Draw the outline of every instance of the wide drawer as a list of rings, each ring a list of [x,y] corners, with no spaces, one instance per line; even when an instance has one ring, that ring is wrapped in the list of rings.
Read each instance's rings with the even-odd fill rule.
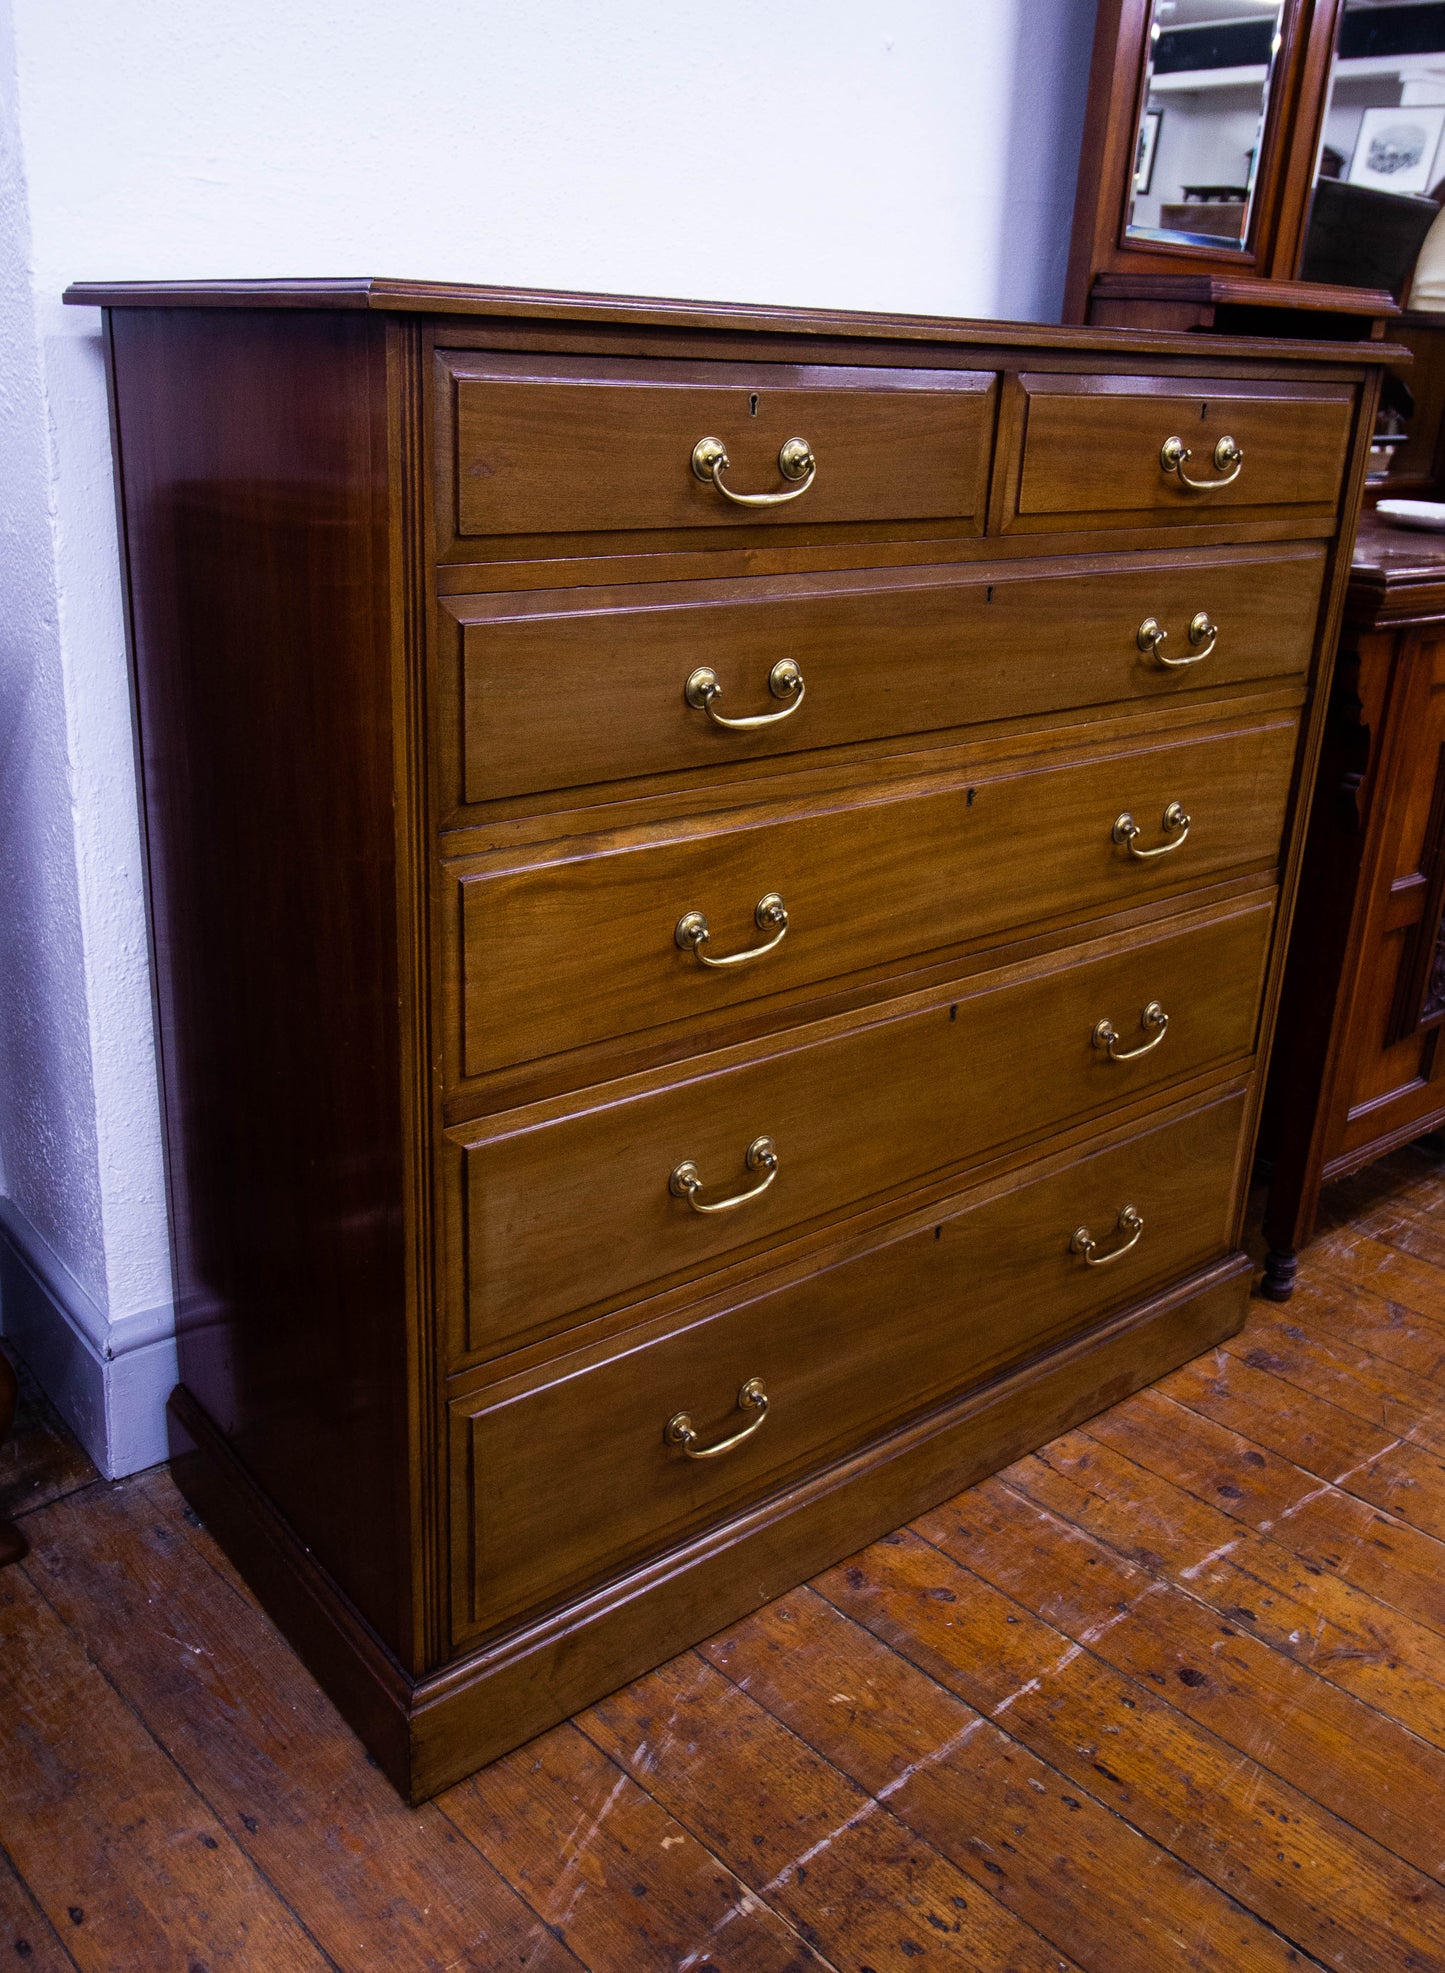
[[[1022,457],[1010,529],[1213,523],[1222,517],[1255,518],[1273,513],[1317,521],[1329,532],[1341,488],[1353,416],[1353,391],[1346,385],[1234,382],[1118,376],[1033,374],[1019,379],[1024,396]],[[1165,463],[1167,447],[1187,449],[1189,456],[1172,469]],[[1230,445],[1242,456],[1231,462]]]
[[[459,885],[462,1070],[468,1077],[673,1021],[699,1022],[727,1007],[1045,922],[1133,906],[1277,856],[1292,770],[1297,718],[1283,713],[1250,726],[1219,726],[1203,737],[1115,748],[1085,760],[991,764],[972,778],[957,773],[850,791],[818,801],[743,808],[631,833],[542,846],[525,867],[506,851],[450,865]],[[701,959],[757,951],[747,963],[708,967]],[[1165,826],[1181,808],[1190,825]]]
[[[454,426],[455,527],[462,537],[918,520],[974,523],[965,532],[981,532],[986,504],[996,382],[993,372],[714,362],[656,362],[625,359],[450,353],[440,358]],[[705,439],[719,440],[728,457],[721,484],[742,495],[787,496],[770,506],[738,505],[694,470],[694,449]],[[788,478],[779,457],[793,439],[803,439],[815,463],[811,477]]]
[[[459,1635],[485,1628],[617,1571],[743,1502],[862,1444],[902,1418],[978,1382],[1097,1318],[1203,1266],[1227,1250],[1244,1098],[1234,1096],[996,1196],[951,1203],[921,1226],[803,1279],[699,1316],[664,1336],[599,1360],[553,1363],[529,1388],[457,1401],[452,1412],[456,1622]],[[699,1451],[754,1426],[734,1449],[713,1459],[693,1459],[665,1434],[678,1413],[689,1418]],[[739,1399],[755,1379],[767,1394],[766,1414]],[[1092,1265],[1075,1236],[1082,1227],[1093,1241],[1095,1262],[1129,1245],[1106,1265]]]
[[[963,1168],[992,1149],[1106,1111],[1252,1051],[1273,903],[1266,898],[1054,957],[1027,976],[986,976],[793,1036],[777,1050],[621,1099],[599,1092],[569,1114],[556,1104],[451,1133],[463,1152],[466,1227],[464,1355],[500,1350],[670,1276],[688,1277],[726,1255],[930,1174]],[[690,1165],[697,1176],[698,1211],[676,1173]],[[766,1138],[774,1165],[746,1151]],[[730,1196],[752,1193],[734,1210],[719,1209]]]
[[[443,771],[458,800],[471,802],[1122,701],[1151,701],[1202,685],[1221,686],[1304,672],[1313,646],[1324,550],[1301,546],[1246,553],[1137,558],[1114,564],[1001,565],[915,575],[892,571],[447,599],[442,608],[456,635],[460,702],[455,761]]]

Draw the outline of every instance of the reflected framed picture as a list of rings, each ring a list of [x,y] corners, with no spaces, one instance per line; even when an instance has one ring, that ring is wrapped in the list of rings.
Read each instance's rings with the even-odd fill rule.
[[[1146,110],[1139,130],[1133,186],[1136,195],[1147,195],[1150,191],[1160,128],[1163,114],[1162,110]]]
[[[1445,125],[1445,104],[1365,109],[1347,175],[1348,183],[1399,195],[1425,193],[1436,183],[1436,155]]]

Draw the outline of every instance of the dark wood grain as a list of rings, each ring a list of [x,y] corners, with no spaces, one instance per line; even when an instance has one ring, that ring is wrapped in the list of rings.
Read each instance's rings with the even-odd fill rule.
[[[1298,723],[1284,716],[1151,747],[1094,748],[1086,758],[1062,764],[1039,756],[849,796],[702,816],[693,821],[542,846],[539,853],[460,860],[449,871],[457,886],[462,945],[455,959],[462,1031],[461,1073],[471,1076],[668,1021],[688,1019],[702,1038],[716,1010],[848,974],[857,968],[936,951],[1066,914],[1072,919],[1157,898],[1236,869],[1275,867],[1294,761]],[[675,939],[684,914],[700,909],[709,924],[710,951],[724,956],[766,943],[755,907],[773,893],[782,897],[790,918],[785,939],[758,961],[723,971],[706,969]],[[1194,821],[1189,839],[1161,857],[1140,860],[1111,835],[1122,813],[1136,817],[1145,849],[1169,842],[1161,817],[1177,801]]]
[[[0,1435],[0,1513],[18,1520],[39,1507],[93,1481],[98,1476],[94,1464],[73,1437],[12,1343],[0,1347],[0,1361],[6,1361],[16,1380],[16,1408],[9,1436]]]
[[[844,1963],[851,1966],[919,1961],[945,1967],[995,1966],[1013,1973],[1053,1973],[1072,1964],[998,1904],[966,1873],[901,1823],[872,1795],[844,1776],[704,1661],[692,1656],[608,1700],[582,1718],[585,1730],[734,1868],[766,1877],[762,1891],[808,1933],[826,1926],[849,1940]],[[779,1816],[772,1804],[785,1800],[788,1813]]]
[[[1093,1793],[1321,1961],[1364,1968],[1380,1950],[1424,1968],[1445,1951],[1445,1892],[1360,1837],[1305,1796],[1187,1719],[1172,1703],[1131,1679],[919,1536],[906,1531],[875,1547],[865,1565],[852,1565],[821,1578],[822,1593],[964,1699],[1006,1723],[1077,1786]],[[1320,1901],[1316,1886],[1331,1884],[1329,1904]]]
[[[1435,1452],[1445,1451],[1445,1390],[1404,1366],[1377,1357],[1341,1338],[1311,1336],[1295,1323],[1255,1319],[1248,1337],[1223,1346],[1242,1361],[1323,1398],[1367,1422],[1385,1425],[1416,1445]]]
[[[66,1950],[51,1924],[9,1862],[0,1855],[0,1950],[12,1956],[12,1963],[24,1966],[27,1973],[75,1973],[77,1962]]]
[[[1291,911],[1300,807],[1319,733],[1321,666],[1341,596],[1339,533],[1357,503],[1378,360],[1323,345],[1258,351],[1026,330],[388,284],[222,284],[106,296],[158,990],[184,1383],[173,1399],[176,1475],[402,1788],[422,1798],[888,1526],[1232,1331],[1243,1315],[1242,1182],[1276,996],[1278,929]],[[600,1196],[630,1157],[706,1158],[709,1188],[740,1154],[722,1072],[801,1051],[800,1022],[857,1040],[902,993],[984,1055],[970,1117],[937,1094],[969,1076],[930,1050],[862,1061],[795,1072],[774,1205],[735,1246],[651,1239],[648,1217]],[[684,609],[739,704],[740,622],[801,638],[817,738],[738,756],[700,752],[667,638]],[[1228,409],[1247,446],[1247,495],[1179,510],[1130,484],[1139,400],[1153,413]],[[1158,1060],[1103,1064],[1084,1035],[1103,1014],[1135,1033],[1150,995],[1134,966],[1212,913],[1237,930],[1165,975],[1180,1016]],[[690,471],[691,444],[714,424],[751,491],[795,431],[816,447],[817,479],[796,501],[737,513]],[[684,1407],[715,1434],[749,1374],[774,1376],[769,1430],[716,1465],[660,1466],[662,1424]],[[531,1181],[548,1212],[518,1235],[510,1276],[492,1263],[510,1209],[501,1180],[461,1177],[461,1152],[509,1136],[560,1149]],[[709,972],[674,937],[684,911],[707,912],[715,957],[756,936],[764,891],[785,896],[788,937],[753,970]],[[1160,604],[1178,641],[1197,610],[1220,614],[1204,670],[1140,683],[1139,625]],[[1077,1226],[1116,1239],[1125,1203],[1145,1214],[1147,1236],[1105,1276],[1067,1248]],[[1110,1008],[1052,993],[1082,935],[1097,938]],[[1034,422],[1021,373],[1085,413],[1061,439]],[[562,1123],[610,1112],[622,1136],[567,1151]],[[1126,810],[1162,859],[1139,861],[1112,832]],[[579,673],[614,685],[617,705],[593,723]],[[632,672],[588,641],[609,615]],[[856,1133],[807,1135],[830,1102]],[[1009,1014],[980,977],[1008,966]],[[1038,1059],[1008,1077],[1022,1024]],[[642,716],[666,671],[665,718]],[[1045,512],[1040,471],[1068,497]],[[552,721],[530,719],[529,673]],[[792,1173],[832,1173],[806,1196]]]
[[[1402,1433],[1342,1409],[1312,1392],[1273,1377],[1268,1371],[1221,1352],[1211,1359],[1188,1365],[1162,1388],[1189,1408],[1229,1428],[1249,1416],[1251,1437],[1268,1449],[1307,1448],[1309,1466],[1331,1482],[1428,1532],[1445,1536],[1445,1459],[1411,1443]]]
[[[857,520],[981,519],[990,462],[995,379],[989,372],[821,368],[788,365],[626,364],[587,358],[541,366],[528,358],[450,356],[442,352],[439,392],[455,404],[456,529],[461,536],[746,525],[789,527]],[[742,495],[793,496],[770,509],[739,507],[692,471],[693,447],[713,435],[727,448],[726,486]],[[782,477],[779,450],[794,435],[806,439],[816,460],[815,480],[803,489]]]
[[[1330,517],[1338,497],[1350,437],[1351,405],[1347,392],[1322,386],[1225,384],[1186,394],[1175,380],[1123,377],[1089,378],[1026,373],[1018,380],[1025,400],[1021,464],[1012,528],[1057,527],[1061,515],[1084,517],[1089,526],[1127,525],[1147,514],[1157,522],[1190,525],[1214,511],[1297,506]],[[1180,437],[1193,454],[1185,470],[1204,485],[1192,489],[1161,465],[1161,448],[1171,436]],[[1244,453],[1238,474],[1229,479],[1213,462],[1214,446],[1229,435]]]
[[[441,772],[460,804],[684,769],[711,768],[846,743],[927,733],[1114,702],[1179,699],[1185,693],[1301,674],[1309,662],[1323,560],[1318,548],[1301,547],[1216,557],[1141,558],[1079,574],[1072,563],[992,564],[907,578],[898,573],[593,590],[581,596],[539,592],[446,601],[442,633],[457,622],[460,714],[439,724],[452,741]],[[774,716],[779,724],[752,732],[725,731],[684,698],[684,684],[704,665],[714,670],[720,689],[715,708],[722,717]],[[803,673],[804,696],[795,708],[768,689],[771,668],[786,657]],[[1198,661],[1174,670],[1139,646],[1138,630],[1151,616],[1167,631],[1162,657]],[[1201,610],[1218,626],[1218,638],[1190,640],[1189,625]]]
[[[1360,1287],[1346,1277],[1340,1257],[1324,1254],[1311,1265],[1321,1278],[1301,1282],[1289,1317],[1295,1325],[1305,1321],[1316,1336],[1335,1337],[1358,1343],[1386,1361],[1396,1363],[1440,1383],[1445,1393],[1445,1322],[1414,1311],[1377,1290]]]
[[[1306,1667],[1218,1617],[1180,1585],[1160,1581],[1089,1533],[1092,1455],[1085,1451],[1064,1473],[1046,1448],[977,1489],[961,1512],[951,1505],[920,1521],[918,1529],[987,1580],[1267,1769],[1298,1788],[1361,1833],[1426,1876],[1445,1882],[1445,1868],[1432,1835],[1445,1815],[1445,1754]],[[1416,1878],[1404,1872],[1388,1891],[1378,1878],[1374,1894],[1416,1902],[1427,1894]],[[1366,1845],[1350,1874],[1390,1872],[1388,1859]]]
[[[553,323],[716,331],[721,328],[791,336],[928,343],[958,343],[965,327],[971,339],[1035,348],[1085,350],[1106,354],[1139,348],[1171,357],[1180,355],[1177,337],[1138,330],[1115,332],[1019,323],[959,322],[958,318],[841,311],[720,301],[702,301],[527,290],[370,277],[345,279],[74,282],[62,296],[71,305],[116,309],[337,310],[470,317],[529,325],[534,336]],[[1201,338],[1198,355],[1233,362],[1239,357],[1273,359],[1282,349],[1279,339]],[[1369,362],[1396,362],[1406,353],[1396,347],[1359,351]]]
[[[1329,1482],[1303,1466],[1152,1391],[1090,1423],[1085,1433],[1133,1462],[1260,1533],[1268,1533],[1312,1571],[1327,1570],[1428,1627],[1445,1635],[1445,1550],[1440,1541]]]
[[[387,1951],[416,1973],[490,1972],[502,1962],[539,1973],[561,1973],[577,1964],[468,1843],[453,1842],[439,1809],[405,1807],[236,1578],[208,1534],[185,1521],[174,1485],[159,1470],[117,1492],[96,1489],[48,1511],[27,1569],[77,1638],[206,1802],[234,1845],[292,1909],[304,1910],[307,1929],[330,1965],[351,1966],[365,1941],[385,1940]],[[317,1810],[324,1803],[326,1827],[346,1832],[344,1842],[317,1842]]]
[[[1032,1973],[1286,1973],[1432,1969],[1442,1962],[1439,1827],[1445,1814],[1445,1545],[1331,1482],[1334,1453],[1360,1449],[1350,1412],[1244,1357],[1278,1342],[1279,1317],[1257,1302],[1238,1341],[1200,1367],[1208,1385],[1239,1373],[1231,1430],[1183,1402],[1205,1388],[1190,1372],[1139,1393],[756,1613],[414,1812],[402,1806],[162,1473],[77,1489],[26,1514],[34,1549],[0,1584],[6,1731],[0,1734],[0,1956],[35,1973],[175,1973],[302,1964],[363,1973],[383,1957],[431,1973],[446,1967],[791,1973],[911,1965]],[[1333,1252],[1291,1314],[1294,1347],[1353,1348],[1416,1379],[1404,1394],[1423,1418],[1433,1391],[1430,1315],[1395,1303],[1400,1329],[1380,1327],[1379,1254],[1400,1253],[1414,1301],[1440,1305],[1445,1267],[1362,1234],[1332,1198]],[[1364,1217],[1386,1234],[1445,1181],[1440,1155],[1423,1147],[1358,1188]]]
[[[1295,1277],[1293,1258],[1310,1234],[1323,1180],[1357,1167],[1445,1121],[1445,1054],[1440,1045],[1439,1010],[1430,1011],[1445,889],[1445,552],[1366,517],[1355,554],[1349,601],[1349,628],[1327,762],[1311,817],[1300,917],[1285,988],[1283,1040],[1271,1080],[1264,1136],[1273,1164],[1266,1230],[1272,1251],[1270,1293],[1286,1301]]]
[[[966,1871],[978,1885],[1086,1964],[1127,1972],[1166,1965],[1186,1951],[1201,1968],[1296,1964],[1286,1947],[1202,1879],[1036,1755],[1027,1744],[974,1708],[810,1589],[803,1589],[701,1647],[704,1656],[906,1825]],[[1152,1887],[1149,1899],[1136,1895],[1141,1880]]]
[[[15,1371],[6,1354],[0,1350],[0,1449],[3,1449],[13,1427],[18,1399],[18,1381]],[[0,1569],[17,1561],[24,1555],[26,1548],[25,1539],[11,1521],[0,1517]]]
[[[322,1973],[328,1962],[289,1910],[269,1894],[266,1883],[167,1753],[155,1743],[20,1567],[0,1576],[0,1784],[0,1828],[6,1853],[82,1973],[118,1973],[119,1968],[185,1973],[202,1951],[217,1969],[262,1965],[279,1973]]]
[[[1407,1719],[1412,1733],[1445,1748],[1445,1668],[1437,1633],[1337,1576],[1306,1565],[1275,1535],[1244,1532],[1221,1512],[1080,1435],[1081,1442],[1059,1441],[1049,1448],[1047,1464],[1057,1481],[1031,1469],[1030,1484],[1036,1495],[1064,1505],[1096,1533],[1219,1614],[1223,1622],[1247,1632],[1393,1719]]]
[[[508,1112],[452,1134],[462,1149],[466,1237],[463,1357],[492,1354],[661,1280],[690,1278],[734,1248],[773,1245],[787,1231],[920,1179],[962,1169],[1008,1141],[1029,1142],[1074,1119],[1102,1115],[1250,1055],[1273,908],[1267,895],[1205,921],[1170,919],[1153,937],[1107,948],[1077,948],[1027,972],[976,977],[947,991],[871,1008],[867,1019],[798,1031],[736,1063],[630,1096],[614,1085],[608,1103]],[[696,1163],[709,1199],[757,1185],[744,1155],[761,1132],[775,1143],[779,1174],[766,1192],[731,1213],[703,1216],[669,1190],[668,1177],[684,1157]],[[1169,1016],[1163,1039],[1136,1060],[1115,1060],[1093,1039],[1100,1019],[1113,1018],[1120,1049],[1144,1048],[1160,1031],[1143,1023],[1143,1009],[1157,1002]],[[819,1087],[833,1091],[832,1103],[818,1105]]]
[[[963,1391],[1115,1307],[1202,1267],[1226,1252],[1241,1106],[1237,1097],[996,1198],[940,1208],[934,1223],[773,1295],[759,1295],[669,1332],[652,1344],[589,1364],[565,1357],[527,1381],[456,1401],[454,1421],[457,1612],[462,1635],[526,1608],[560,1584],[570,1589],[680,1537],[742,1496],[756,1496],[857,1441],[862,1420],[886,1425],[953,1391]],[[663,1438],[669,1418],[686,1411],[707,1445],[755,1421],[737,1407],[738,1392],[751,1379],[762,1378],[772,1407],[746,1449],[718,1462],[691,1462]],[[1076,1226],[1092,1228],[1103,1252],[1123,1241],[1115,1222],[1132,1204],[1145,1230],[1122,1264],[1094,1269],[1069,1245]]]
[[[282,317],[125,312],[112,318],[118,456],[124,501],[183,1380],[398,1655],[413,1650],[407,1417],[391,631],[385,383],[380,325],[333,313]]]
[[[1436,1323],[1445,1323],[1445,1301],[1441,1295],[1437,1266],[1442,1257],[1427,1240],[1433,1229],[1407,1217],[1378,1231],[1350,1226],[1334,1229],[1320,1238],[1314,1249],[1322,1276],[1332,1285],[1344,1278],[1355,1289],[1385,1297],[1391,1309],[1402,1309]]]
[[[548,1924],[589,1965],[671,1973],[690,1958],[771,1973],[825,1973],[828,1966],[780,1911],[752,1895],[744,1879],[576,1726],[569,1723],[448,1792],[441,1804],[446,1816],[508,1875]]]

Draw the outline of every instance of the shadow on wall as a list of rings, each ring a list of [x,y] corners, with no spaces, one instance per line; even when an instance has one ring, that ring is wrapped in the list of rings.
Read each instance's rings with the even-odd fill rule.
[[[1057,322],[1061,316],[1077,171],[1082,142],[1097,0],[1030,0],[1016,10],[1012,94],[1005,126],[1007,193],[1000,210],[999,311],[1001,318]]]

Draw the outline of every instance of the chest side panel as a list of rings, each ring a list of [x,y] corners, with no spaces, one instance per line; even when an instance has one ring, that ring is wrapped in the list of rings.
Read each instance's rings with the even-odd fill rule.
[[[348,315],[117,310],[110,323],[155,969],[182,1381],[247,1469],[390,1647],[405,1656],[410,1630],[407,1391],[390,520],[384,327]]]

